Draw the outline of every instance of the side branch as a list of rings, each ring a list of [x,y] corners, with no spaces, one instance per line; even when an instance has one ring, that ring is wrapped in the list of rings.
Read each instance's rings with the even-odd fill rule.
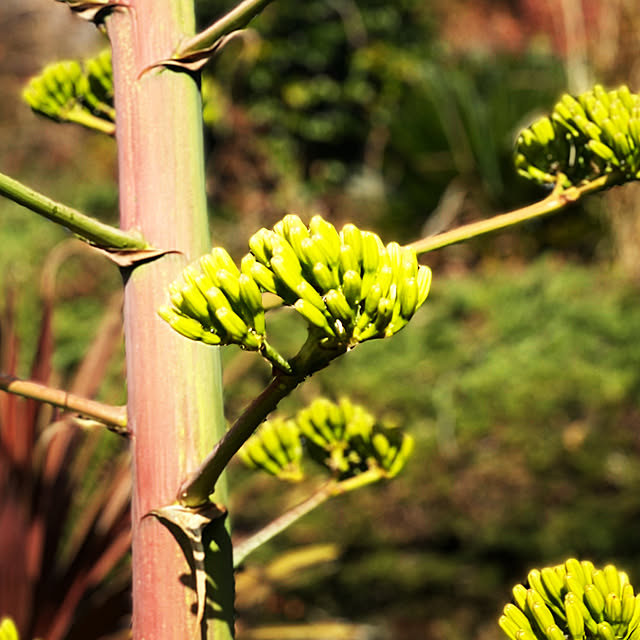
[[[129,250],[139,250],[149,248],[148,244],[137,234],[130,233],[100,222],[72,208],[55,201],[41,194],[21,183],[0,173],[0,194],[42,216],[67,228],[89,243],[104,249]]]
[[[181,44],[173,56],[173,60],[198,59],[208,57],[215,49],[219,43],[220,39],[229,34],[233,31],[243,27],[265,7],[273,0],[244,0],[233,9],[206,29]]]
[[[178,495],[178,502],[187,507],[196,507],[205,503],[212,492],[218,479],[231,459],[259,425],[278,404],[285,397],[304,380],[304,376],[296,376],[280,374],[275,376],[271,382],[263,391],[247,408],[223,437],[190,478],[186,480],[180,488]]]
[[[282,532],[305,515],[324,503],[329,499],[371,484],[379,481],[384,477],[384,473],[378,468],[371,468],[359,474],[341,481],[334,479],[328,481],[302,502],[287,511],[258,531],[234,546],[234,567],[238,567],[249,554]]]
[[[576,202],[585,195],[619,184],[621,179],[618,174],[610,173],[579,187],[564,188],[560,186],[556,187],[551,194],[541,201],[525,207],[481,221],[464,225],[453,230],[418,240],[408,245],[420,254],[438,249],[494,231],[501,229],[538,217],[562,210],[568,205]]]
[[[52,388],[40,383],[26,380],[21,380],[13,376],[0,373],[0,389],[10,393],[53,405],[66,410],[76,412],[86,417],[92,418],[109,426],[114,427],[120,432],[126,431],[127,425],[127,416],[125,407],[114,406],[105,404],[75,395],[62,390]]]
[[[337,483],[331,480],[322,486],[305,500],[287,511],[258,531],[247,538],[234,545],[233,562],[236,569],[247,556],[264,544],[282,532],[302,517],[324,503],[340,491],[336,491]]]

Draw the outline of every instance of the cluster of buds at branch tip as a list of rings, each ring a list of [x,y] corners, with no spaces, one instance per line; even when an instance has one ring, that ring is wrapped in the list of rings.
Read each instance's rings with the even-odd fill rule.
[[[31,79],[23,92],[24,99],[34,111],[58,122],[73,122],[113,133],[115,117],[115,111],[113,107],[113,83],[110,50],[106,49],[96,56],[82,63],[75,60],[57,62],[46,66],[39,75]]]
[[[261,469],[282,479],[297,481],[303,478],[301,463],[304,451],[333,477],[340,481],[354,479],[366,473],[371,479],[392,478],[400,472],[413,449],[413,438],[399,429],[385,427],[378,424],[368,411],[344,398],[337,404],[325,398],[318,398],[307,407],[299,411],[293,419],[285,420],[278,418],[264,422],[240,450],[240,456],[247,466]]]
[[[562,187],[577,186],[613,172],[618,175],[621,182],[635,180],[640,177],[640,96],[631,92],[627,86],[621,86],[618,90],[608,91],[598,84],[592,90],[575,97],[565,94],[555,106],[550,116],[541,118],[520,133],[516,145],[515,162],[518,173],[524,177],[541,183],[554,184],[560,179]]]
[[[250,253],[244,256],[238,269],[224,249],[217,248],[186,269],[170,287],[171,304],[159,310],[160,315],[178,332],[189,338],[211,344],[237,344],[245,349],[259,351],[276,366],[285,371],[288,365],[266,340],[265,314],[261,294],[267,292],[278,296],[306,320],[310,332],[320,347],[345,351],[366,340],[390,337],[404,327],[428,296],[432,274],[428,267],[418,265],[415,251],[392,242],[385,246],[377,235],[348,224],[339,232],[320,216],[313,217],[307,227],[297,215],[287,215],[271,229],[261,229],[249,239]]]
[[[239,452],[240,457],[247,467],[255,469],[260,469],[285,481],[294,482],[301,481],[304,477],[301,465],[303,450],[299,427],[294,421],[276,417],[270,420],[263,422],[258,431],[248,439]]]
[[[398,474],[413,450],[414,438],[400,429],[386,427],[377,423],[372,415],[361,406],[352,403],[344,397],[337,405],[325,398],[319,398],[297,413],[296,421],[305,440],[311,458],[342,480],[356,476],[365,472],[375,470],[383,477],[390,478]]]
[[[23,93],[23,97],[33,111],[59,122],[73,122],[111,134],[115,132],[114,88],[111,51],[108,47],[94,57],[80,62],[75,60],[63,61],[47,65],[39,74],[30,80]],[[224,108],[221,104],[224,100],[220,87],[212,78],[207,76],[202,79],[203,119],[208,126],[213,126],[222,116]],[[93,3],[80,0],[76,2],[67,2],[73,9],[88,19],[93,19],[96,14],[103,13],[120,3],[100,2]],[[68,0],[57,0],[63,2]]]
[[[277,294],[288,305],[292,306],[328,344],[345,344],[351,347],[368,339],[389,337],[404,327],[425,300],[429,292],[431,273],[427,266],[419,266],[414,250],[391,243],[385,247],[377,235],[348,224],[339,233],[331,223],[318,216],[312,217],[308,227],[296,215],[288,215],[271,230],[261,229],[248,241],[252,252],[243,259],[242,270],[252,275],[264,290]]]
[[[513,590],[514,602],[506,605],[499,621],[500,627],[511,640],[635,640],[640,637],[640,595],[635,595],[626,573],[617,570],[615,566],[609,564],[601,570],[595,568],[591,562],[569,559],[563,565],[531,571],[528,575],[528,588],[521,584],[515,586]]]

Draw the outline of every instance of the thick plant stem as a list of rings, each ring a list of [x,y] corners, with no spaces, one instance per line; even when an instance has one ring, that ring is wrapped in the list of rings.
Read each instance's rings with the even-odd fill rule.
[[[148,248],[148,244],[135,231],[127,232],[100,222],[74,209],[53,200],[19,182],[0,173],[0,194],[42,216],[65,227],[83,239],[94,245],[104,249],[125,250],[139,250]]]
[[[196,602],[195,585],[189,583],[190,567],[177,540],[156,519],[143,516],[174,501],[177,489],[224,432],[219,355],[217,349],[183,339],[159,318],[155,310],[167,300],[167,286],[187,263],[211,249],[205,198],[200,95],[195,81],[189,74],[157,69],[142,73],[158,60],[169,57],[179,42],[194,35],[193,0],[130,0],[130,7],[115,10],[107,19],[107,30],[112,43],[119,170],[121,226],[125,229],[139,229],[152,245],[176,250],[150,263],[139,265],[128,275],[125,286],[125,338],[128,384],[128,424],[131,432],[133,467],[132,521],[133,613],[133,640],[181,640],[196,638],[223,640],[233,637],[232,611],[220,616],[217,605],[206,608],[217,613],[201,627],[192,609]],[[228,607],[233,594],[216,592],[216,604]],[[225,504],[224,484],[219,482],[214,500]],[[225,566],[231,566],[231,548],[219,545],[228,556]],[[228,591],[232,580],[219,583]]]

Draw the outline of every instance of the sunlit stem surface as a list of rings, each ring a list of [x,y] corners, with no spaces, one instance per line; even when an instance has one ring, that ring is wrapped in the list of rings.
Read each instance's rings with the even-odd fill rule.
[[[603,176],[584,185],[567,188],[558,187],[546,198],[531,205],[481,221],[464,225],[453,230],[418,240],[408,245],[415,250],[417,254],[422,254],[461,242],[491,232],[495,231],[562,210],[567,206],[576,202],[584,196],[621,183],[621,177],[617,174],[612,173]]]

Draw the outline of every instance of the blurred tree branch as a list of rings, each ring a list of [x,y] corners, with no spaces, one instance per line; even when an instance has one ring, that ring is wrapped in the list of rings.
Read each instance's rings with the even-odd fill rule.
[[[125,431],[127,426],[126,407],[109,405],[75,395],[64,390],[56,389],[40,383],[28,380],[22,380],[13,376],[0,373],[0,389],[10,393],[54,405],[63,409],[76,412],[86,417],[92,418],[108,426],[116,427],[118,431]]]

